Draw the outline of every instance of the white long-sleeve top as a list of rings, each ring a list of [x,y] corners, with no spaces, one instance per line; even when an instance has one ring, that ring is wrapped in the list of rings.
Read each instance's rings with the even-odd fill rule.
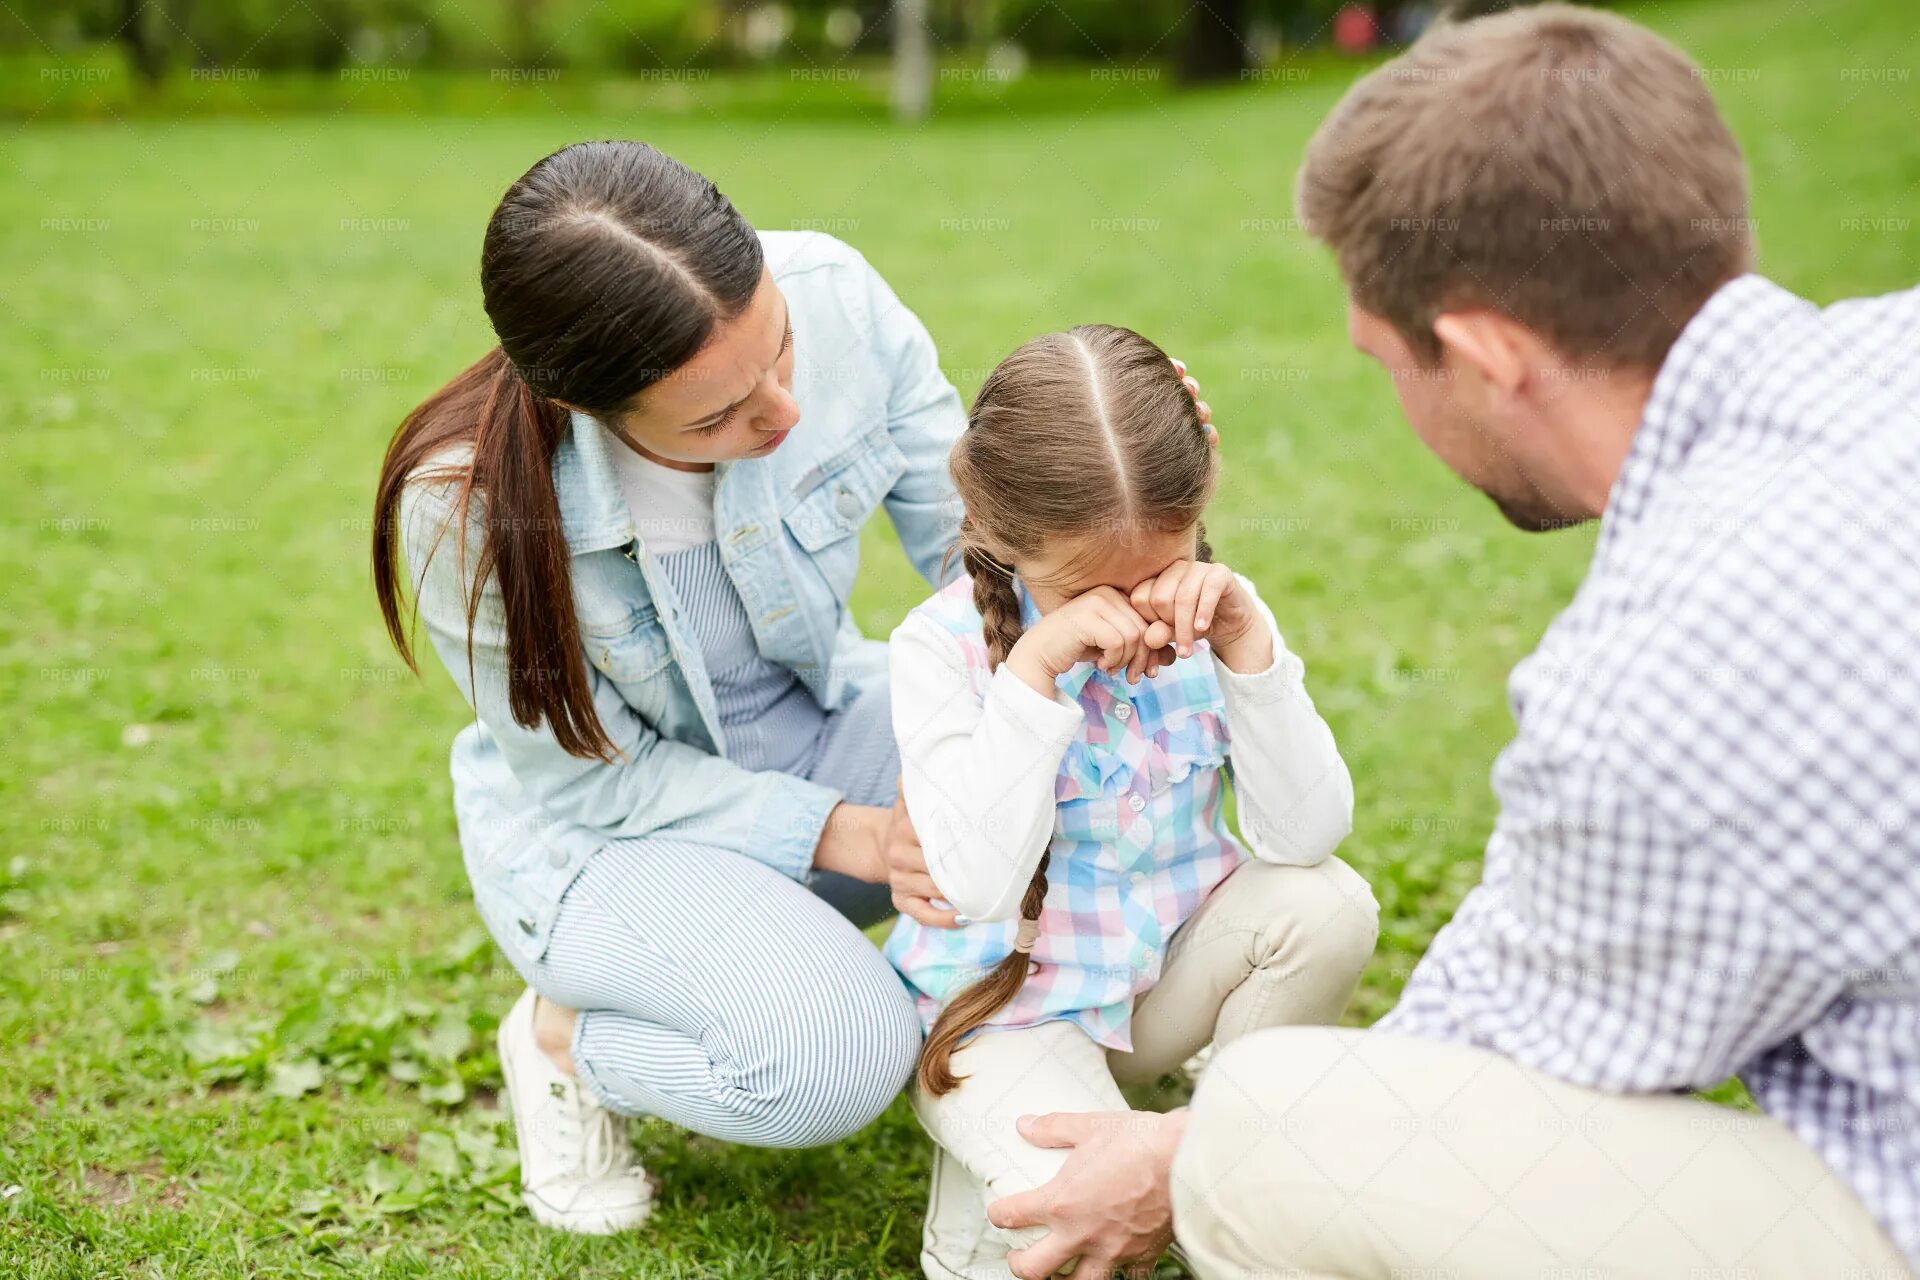
[[[1003,666],[992,675],[984,701],[976,694],[965,654],[955,636],[937,621],[915,613],[893,632],[890,653],[893,720],[901,749],[903,790],[933,881],[947,902],[969,921],[1000,921],[1012,918],[1055,827],[1057,773],[1066,750],[1086,722],[1080,703],[1063,693],[1046,698]],[[1211,657],[1223,695],[1241,837],[1253,857],[1270,862],[1312,866],[1326,858],[1352,829],[1352,782],[1331,733],[1304,687],[1304,663],[1287,649],[1270,609],[1244,577],[1239,578],[1272,633],[1274,660],[1263,672],[1240,674]]]

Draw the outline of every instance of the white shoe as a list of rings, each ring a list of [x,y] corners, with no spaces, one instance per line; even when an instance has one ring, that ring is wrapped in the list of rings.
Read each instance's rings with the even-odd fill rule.
[[[1006,1261],[1010,1246],[1006,1235],[986,1221],[986,1190],[957,1160],[936,1144],[933,1153],[929,1202],[923,1225],[922,1271],[927,1280],[1016,1280]]]
[[[518,1142],[523,1202],[541,1225],[577,1233],[603,1235],[634,1229],[649,1217],[653,1189],[633,1155],[625,1118],[598,1105],[583,1093],[577,1080],[560,1072],[536,1043],[532,1025],[536,993],[528,988],[499,1026],[498,1051]]]

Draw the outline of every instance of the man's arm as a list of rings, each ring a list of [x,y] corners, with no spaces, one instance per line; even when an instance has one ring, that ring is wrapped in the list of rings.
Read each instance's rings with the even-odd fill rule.
[[[1651,776],[1630,776],[1595,759],[1569,760],[1536,751],[1500,779],[1502,812],[1489,843],[1487,865],[1501,870],[1471,892],[1422,960],[1379,1029],[1475,1044],[1570,1082],[1613,1092],[1640,1093],[1711,1087],[1805,1028],[1846,989],[1845,971],[1809,942],[1790,891],[1790,847],[1782,841],[1777,862],[1760,870],[1736,840],[1754,841],[1765,829],[1760,824],[1720,823],[1670,807]]]

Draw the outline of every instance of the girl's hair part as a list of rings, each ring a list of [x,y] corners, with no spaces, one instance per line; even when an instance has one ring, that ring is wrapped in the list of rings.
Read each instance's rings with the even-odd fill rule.
[[[650,146],[627,140],[571,145],[540,160],[505,193],[486,230],[480,267],[484,306],[500,344],[411,411],[388,446],[376,491],[371,556],[375,590],[390,639],[408,665],[418,671],[402,608],[404,563],[401,506],[409,483],[452,483],[456,496],[432,549],[451,527],[460,526],[470,671],[475,622],[489,578],[497,582],[506,640],[508,700],[515,723],[532,729],[544,722],[561,747],[574,756],[612,761],[619,755],[594,709],[571,588],[570,557],[550,468],[571,423],[563,401],[605,421],[695,355],[719,327],[745,312],[763,276],[763,250],[752,228],[709,180]],[[478,525],[477,559],[466,563],[466,530]]]
[[[1215,482],[1215,452],[1181,376],[1161,348],[1135,332],[1114,326],[1090,325],[1033,339],[1008,356],[984,382],[949,464],[966,510],[958,541],[986,641],[990,671],[1003,663],[1024,631],[1011,561],[1035,554],[1050,543],[1094,537],[1117,539],[1196,529]],[[950,1061],[960,1042],[1011,1004],[1034,966],[1028,953],[1016,949],[947,1003],[925,1039],[917,1070],[919,1088],[938,1097],[958,1086]],[[1038,921],[1047,895],[1049,855],[1044,850],[1021,901],[1021,919]],[[1201,529],[1198,557],[1210,555]]]

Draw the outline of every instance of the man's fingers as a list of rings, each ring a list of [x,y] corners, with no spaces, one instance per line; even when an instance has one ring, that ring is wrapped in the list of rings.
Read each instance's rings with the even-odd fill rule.
[[[1010,1269],[1021,1280],[1046,1280],[1061,1270],[1075,1255],[1075,1246],[1064,1242],[1059,1232],[1052,1232],[1032,1246],[1008,1254],[1007,1259]]]
[[[1020,1116],[1016,1122],[1016,1127],[1021,1136],[1033,1146],[1044,1148],[1067,1148],[1079,1145],[1092,1133],[1093,1113],[1055,1112],[1040,1115]]]
[[[992,1225],[1005,1229],[1016,1229],[1047,1225],[1046,1216],[1048,1201],[1046,1187],[1042,1186],[1009,1195],[989,1203],[986,1209],[986,1216]]]

